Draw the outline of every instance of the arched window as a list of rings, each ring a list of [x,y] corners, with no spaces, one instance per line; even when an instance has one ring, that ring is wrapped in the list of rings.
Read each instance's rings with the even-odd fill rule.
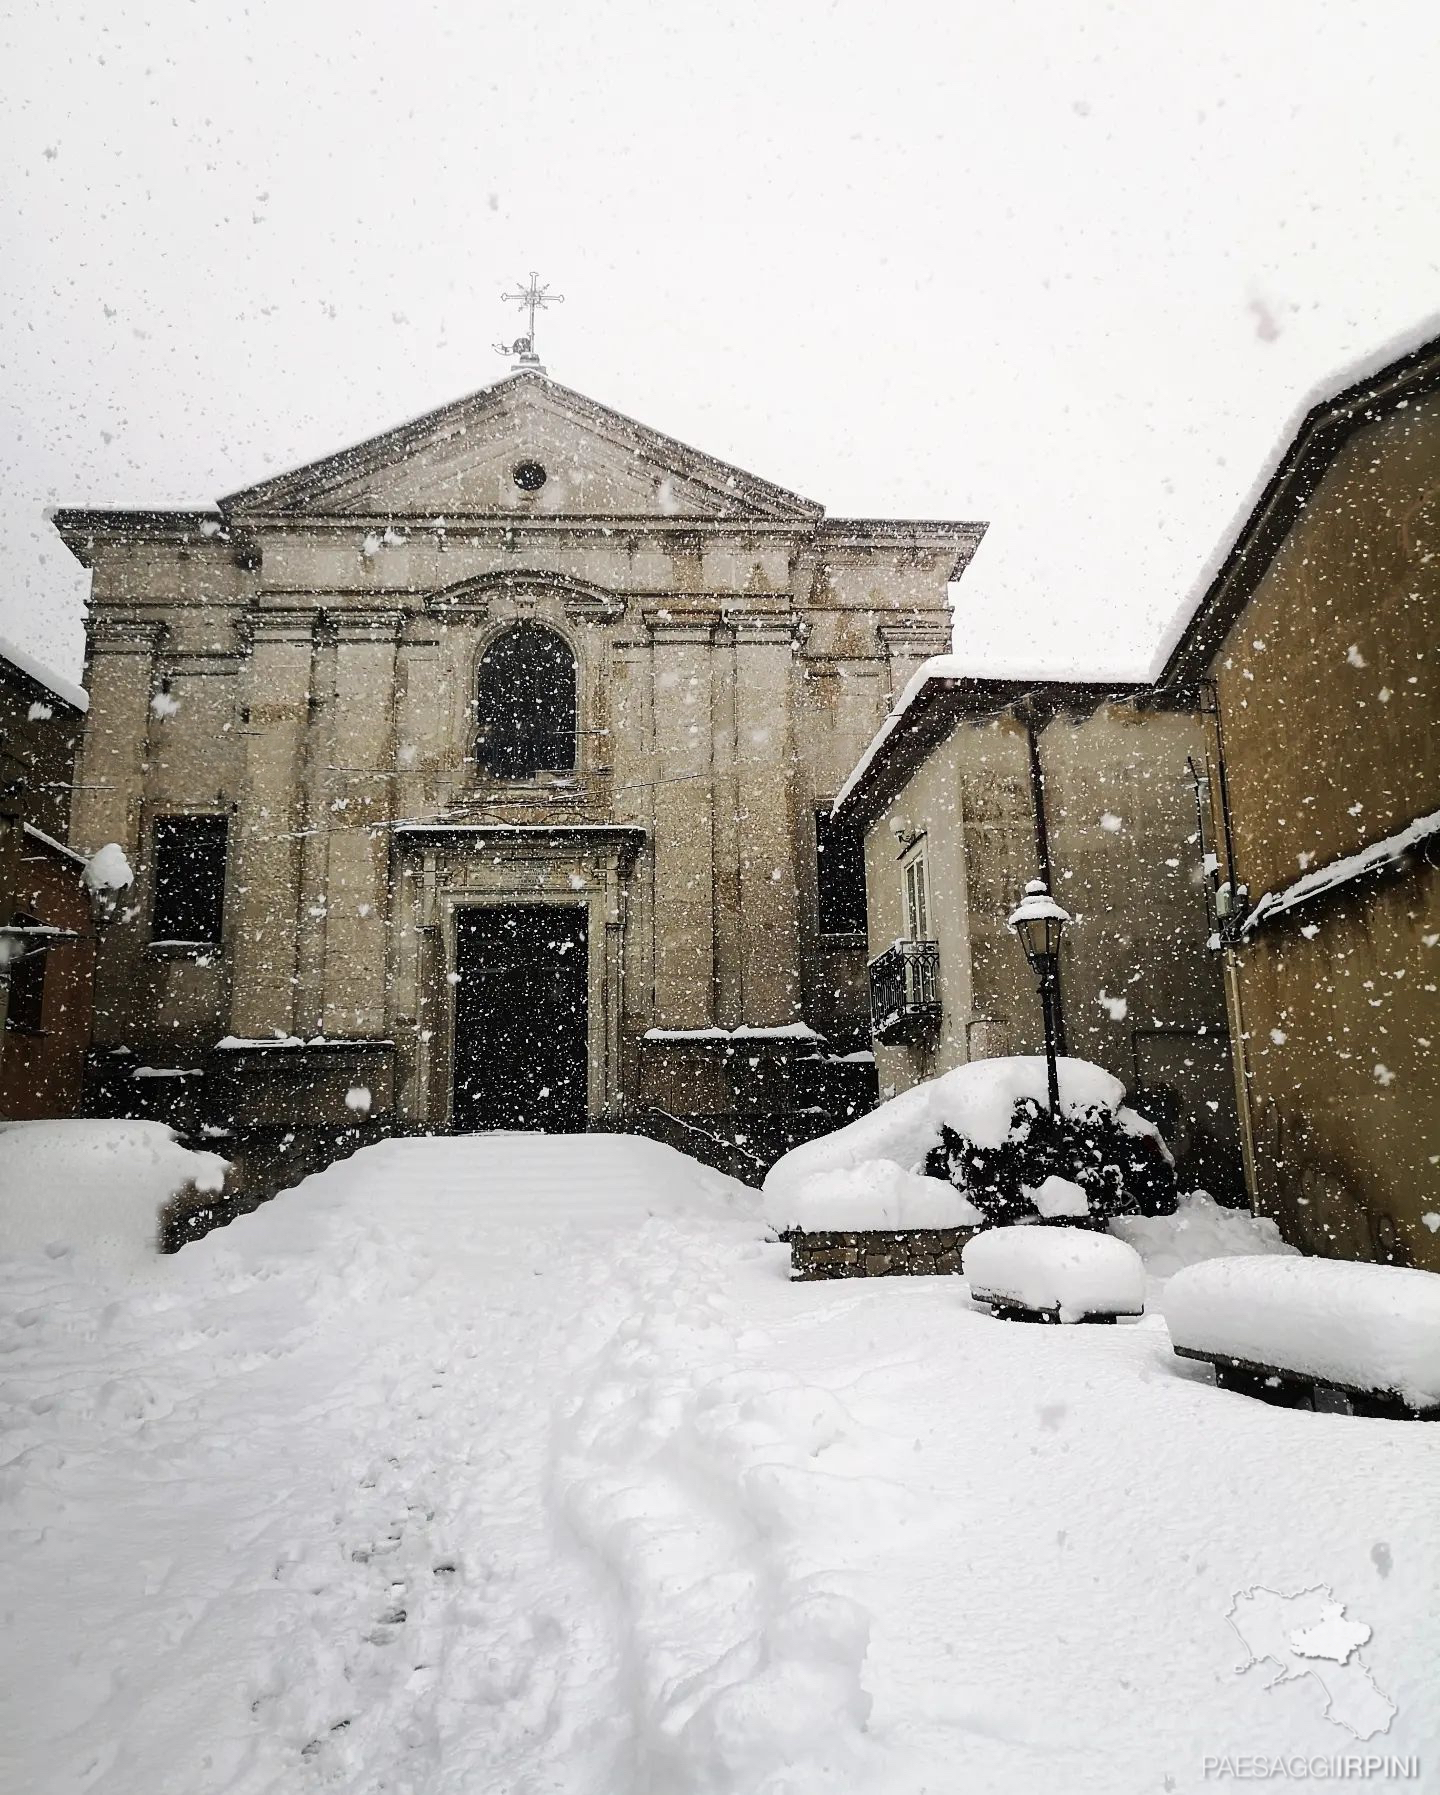
[[[478,673],[476,759],[480,768],[498,778],[527,778],[542,772],[571,772],[576,766],[577,692],[575,659],[569,647],[556,632],[534,623],[520,623],[499,637],[482,656]]]

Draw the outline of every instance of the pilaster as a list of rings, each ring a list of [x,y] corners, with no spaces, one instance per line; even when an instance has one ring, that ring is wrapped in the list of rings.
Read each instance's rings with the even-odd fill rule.
[[[775,1026],[797,1020],[800,1008],[799,902],[796,876],[797,834],[794,807],[796,744],[794,739],[792,692],[795,625],[789,616],[738,614],[729,619],[735,632],[736,808],[739,820],[739,903],[743,1021],[752,1026]]]
[[[295,1031],[303,816],[300,776],[309,712],[315,614],[308,610],[266,611],[249,619],[249,659],[243,679],[244,766],[232,857],[234,871],[231,1032],[246,1038]]]
[[[714,768],[713,652],[717,618],[709,613],[660,609],[646,614],[652,653],[654,806],[654,976],[656,1021],[659,1026],[685,1028],[710,1025],[715,1015]]]

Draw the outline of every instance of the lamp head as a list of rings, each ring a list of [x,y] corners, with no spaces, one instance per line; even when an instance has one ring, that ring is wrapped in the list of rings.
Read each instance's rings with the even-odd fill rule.
[[[1051,896],[1043,881],[1035,880],[1028,884],[1019,904],[1008,918],[1008,924],[1014,930],[1031,965],[1037,968],[1058,955],[1063,927],[1073,919]]]

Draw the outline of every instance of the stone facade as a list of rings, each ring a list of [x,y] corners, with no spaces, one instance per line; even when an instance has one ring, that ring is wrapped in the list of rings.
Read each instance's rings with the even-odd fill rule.
[[[95,1101],[133,1106],[126,1062],[199,1071],[185,1091],[194,1121],[279,1129],[353,1127],[347,1094],[368,1091],[368,1127],[447,1127],[454,1104],[457,931],[466,912],[485,906],[565,906],[585,913],[585,1111],[594,1126],[663,1116],[779,1142],[788,1108],[810,1111],[802,1130],[827,1125],[854,1076],[840,1056],[866,1043],[863,941],[825,939],[816,928],[814,821],[916,665],[948,641],[947,585],[970,560],[982,525],[829,520],[819,506],[663,437],[528,370],[414,424],[224,500],[213,514],[61,512],[58,529],[94,574],[88,664],[91,699],[71,832],[77,844],[121,841],[137,868],[133,923],[107,938],[97,983]],[[574,657],[578,715],[574,766],[561,776],[494,778],[476,762],[476,675],[487,650],[518,624],[543,625]],[[155,821],[176,814],[224,816],[229,827],[222,939],[202,948],[153,940]]]
[[[0,645],[0,1120],[71,1115],[81,1100],[86,1049],[89,1043],[94,934],[88,902],[78,880],[84,861],[65,846],[76,752],[81,738],[84,696],[27,660],[14,659]]]
[[[1218,879],[1237,896],[1223,934],[1235,1064],[1251,1200],[1305,1250],[1328,1256],[1396,1261],[1440,1271],[1440,556],[1440,341],[1433,342],[1312,410],[1195,611],[1164,676],[1204,707],[1210,762],[1225,771],[1211,786]]]
[[[1197,775],[1204,792],[1205,730],[1196,711],[1149,692],[1056,685],[1027,687],[946,674],[927,681],[846,797],[841,813],[865,828],[870,956],[876,961],[916,933],[907,880],[917,864],[924,889],[924,934],[935,946],[934,1004],[930,1014],[876,1042],[881,1095],[891,1095],[973,1059],[1043,1051],[1042,1013],[1034,978],[1007,920],[1027,882],[1043,876],[1074,920],[1062,938],[1060,976],[1066,1051],[1099,1064],[1119,1077],[1175,1148],[1182,1182],[1228,1198],[1242,1191],[1222,970],[1197,810]]]

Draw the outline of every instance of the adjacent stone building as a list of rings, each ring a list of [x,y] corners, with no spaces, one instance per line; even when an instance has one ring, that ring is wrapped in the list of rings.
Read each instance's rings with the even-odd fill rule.
[[[1171,689],[1203,706],[1209,739],[1213,836],[1247,1176],[1253,1202],[1293,1241],[1318,1254],[1406,1262],[1440,1271],[1440,339],[1405,355],[1312,407],[1201,594],[1163,674]]]
[[[74,767],[87,703],[84,692],[16,648],[0,643],[0,1120],[66,1116],[81,1103],[86,1052],[89,1043],[94,936],[89,906],[79,880],[85,860],[66,845]]]
[[[294,1133],[350,1127],[649,1127],[704,1155],[767,1154],[868,1100],[865,942],[816,836],[840,782],[919,663],[949,645],[948,591],[982,536],[980,524],[832,519],[816,504],[643,427],[525,367],[487,390],[314,465],[233,495],[211,512],[62,511],[56,528],[93,575],[86,681],[91,695],[71,832],[79,845],[120,841],[137,869],[132,921],[108,932],[98,972],[92,1101],[133,1112],[162,1098],[182,1123]]]
[[[1183,1182],[1231,1199],[1242,1192],[1222,974],[1199,811],[1205,788],[1205,730],[1194,709],[1150,688],[1005,681],[967,677],[963,656],[939,658],[917,679],[842,791],[835,824],[864,832],[872,1003],[881,1094],[889,1096],[971,1059],[1043,1050],[1043,1019],[1033,975],[1007,919],[1029,880],[1043,878],[1073,918],[1061,946],[1062,1050],[1100,1064],[1124,1081],[1133,1104],[1153,1117],[1175,1149]]]

